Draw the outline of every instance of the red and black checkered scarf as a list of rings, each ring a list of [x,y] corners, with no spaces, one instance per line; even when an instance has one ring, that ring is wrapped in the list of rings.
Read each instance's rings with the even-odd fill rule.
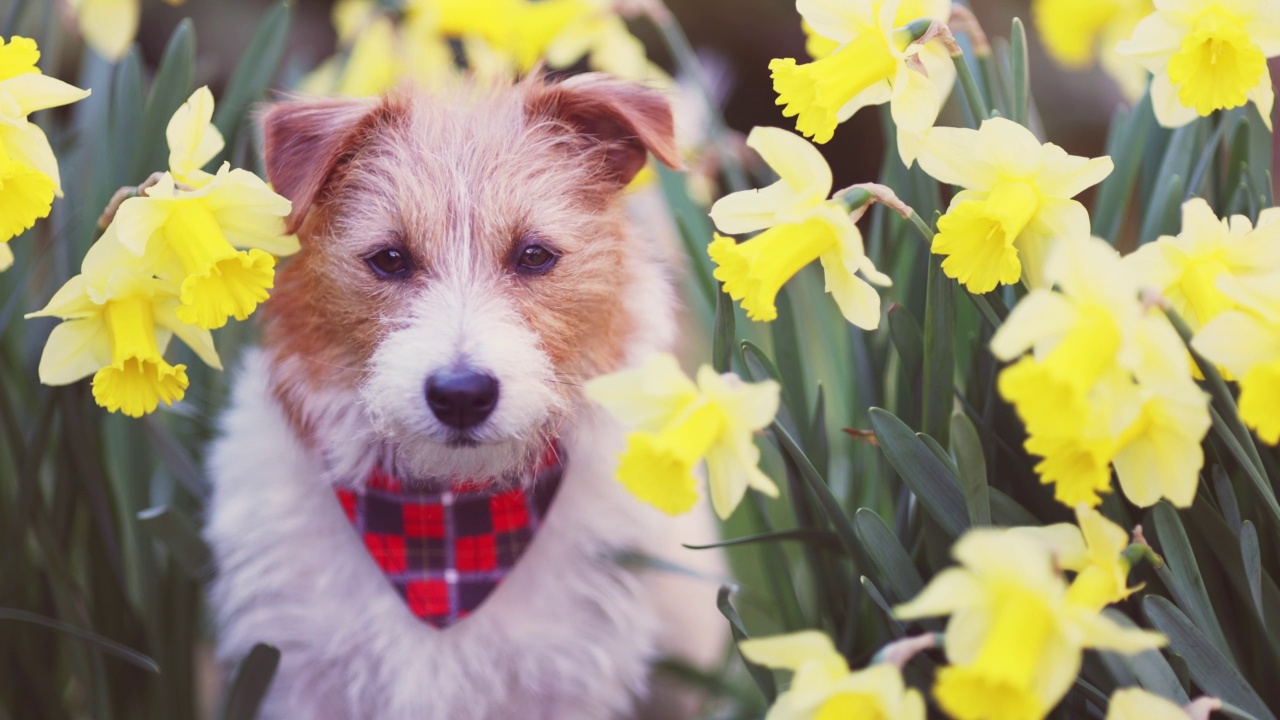
[[[373,470],[363,490],[336,489],[337,498],[370,555],[415,616],[438,628],[448,627],[477,609],[510,571],[531,544],[558,489],[564,466],[557,443],[549,446],[533,470],[534,482],[522,486],[498,485],[493,481],[468,479],[452,483],[448,490],[439,490],[439,483],[417,483],[400,480],[380,468]]]

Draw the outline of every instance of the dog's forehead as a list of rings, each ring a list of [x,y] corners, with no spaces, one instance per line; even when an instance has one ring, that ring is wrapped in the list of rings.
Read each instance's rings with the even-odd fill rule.
[[[396,225],[386,230],[401,236],[404,242],[428,252],[443,244],[456,248],[460,243],[484,253],[501,253],[522,233],[553,235],[568,245],[588,236],[600,206],[584,190],[592,185],[592,169],[575,153],[563,129],[529,118],[522,92],[510,90],[501,93],[463,92],[430,95],[416,94],[399,99],[398,119],[378,128],[353,158],[344,194],[349,197],[347,221],[367,228],[389,223]]]

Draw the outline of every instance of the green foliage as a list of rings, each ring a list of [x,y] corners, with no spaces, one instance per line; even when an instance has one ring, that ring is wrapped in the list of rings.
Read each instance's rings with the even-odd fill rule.
[[[108,415],[94,404],[87,381],[60,388],[36,383],[39,352],[54,323],[47,319],[23,321],[20,315],[41,307],[61,284],[78,271],[82,256],[96,237],[98,216],[115,190],[167,167],[165,127],[174,110],[192,93],[196,79],[197,31],[190,21],[179,23],[148,83],[136,47],[113,67],[86,50],[79,68],[57,65],[62,34],[53,3],[14,3],[6,33],[37,37],[44,52],[43,71],[93,91],[92,97],[66,110],[41,112],[33,119],[47,131],[59,161],[66,196],[55,202],[52,215],[12,242],[16,265],[0,276],[0,540],[0,668],[0,718],[202,718],[221,705],[223,718],[251,719],[280,657],[277,650],[260,645],[237,670],[222,702],[202,683],[215,669],[200,595],[211,570],[210,555],[196,531],[207,487],[198,459],[201,446],[210,437],[217,400],[215,386],[191,362],[194,391],[180,408],[139,421]],[[233,148],[247,127],[251,104],[262,98],[273,78],[286,41],[290,11],[283,1],[270,5],[219,103],[218,125]],[[225,357],[235,356],[235,336],[225,330],[220,342]]]

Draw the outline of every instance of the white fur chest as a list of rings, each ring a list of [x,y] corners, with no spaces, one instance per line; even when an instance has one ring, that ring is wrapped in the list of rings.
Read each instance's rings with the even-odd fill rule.
[[[446,630],[437,630],[414,617],[374,564],[344,516],[313,455],[297,441],[267,388],[267,366],[261,352],[248,354],[220,439],[209,449],[209,471],[214,487],[205,534],[215,553],[219,573],[209,592],[218,627],[219,659],[233,664],[258,641],[279,647],[283,658],[263,713],[269,718],[446,718],[453,720],[497,718],[604,718],[629,714],[635,697],[642,695],[657,630],[654,614],[637,579],[610,559],[616,550],[645,548],[664,532],[658,516],[628,497],[611,476],[622,433],[606,416],[579,417],[562,440],[569,459],[561,489],[535,541],[515,569],[473,615]]]

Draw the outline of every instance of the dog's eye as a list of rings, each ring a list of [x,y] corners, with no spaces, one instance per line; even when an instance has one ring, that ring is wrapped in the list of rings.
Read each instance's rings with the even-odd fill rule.
[[[392,248],[386,248],[367,257],[366,262],[375,273],[381,277],[388,278],[398,278],[406,276],[410,269],[409,259],[406,253],[400,250]]]
[[[541,245],[529,245],[519,252],[516,263],[517,271],[526,274],[540,274],[548,272],[556,264],[558,257],[554,252]]]

